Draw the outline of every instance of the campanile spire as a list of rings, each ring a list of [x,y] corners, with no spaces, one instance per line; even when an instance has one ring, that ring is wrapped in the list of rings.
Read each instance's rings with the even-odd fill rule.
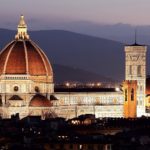
[[[15,39],[20,40],[25,39],[23,40],[29,39],[29,36],[27,32],[27,24],[25,22],[23,14],[22,16],[21,14],[19,24],[18,25],[18,29],[17,27],[18,31],[15,37]]]

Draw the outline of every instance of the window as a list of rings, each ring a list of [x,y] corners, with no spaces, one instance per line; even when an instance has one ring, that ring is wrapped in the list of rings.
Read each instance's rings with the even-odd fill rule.
[[[37,86],[35,86],[35,92],[38,92],[36,93],[40,92],[39,87]]]
[[[132,66],[130,64],[129,69],[129,73],[131,76],[132,72]]]
[[[131,101],[134,101],[134,89],[132,87],[131,92]]]
[[[18,92],[17,91],[19,90],[18,86],[14,86],[14,91]]]
[[[137,67],[137,75],[140,76],[141,76],[141,66],[139,64]]]
[[[125,101],[127,101],[127,89],[125,89]]]

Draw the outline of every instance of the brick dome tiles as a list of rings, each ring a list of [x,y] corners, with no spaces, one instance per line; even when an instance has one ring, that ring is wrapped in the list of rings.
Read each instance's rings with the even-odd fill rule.
[[[0,53],[0,74],[27,74],[35,76],[39,75],[43,76],[44,75],[48,76],[52,76],[53,74],[51,65],[48,60],[45,54],[44,53],[33,41],[29,40],[15,40],[6,45],[6,46]]]

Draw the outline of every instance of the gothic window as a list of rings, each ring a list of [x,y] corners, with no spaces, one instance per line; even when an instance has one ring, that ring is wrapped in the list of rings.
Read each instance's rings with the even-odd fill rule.
[[[139,64],[137,67],[137,75],[140,76],[141,76],[141,66]]]
[[[132,87],[131,92],[131,101],[135,100],[134,99],[134,89]]]
[[[129,69],[129,73],[131,76],[132,72],[132,66],[130,64]]]
[[[125,101],[127,101],[127,89],[125,89]]]

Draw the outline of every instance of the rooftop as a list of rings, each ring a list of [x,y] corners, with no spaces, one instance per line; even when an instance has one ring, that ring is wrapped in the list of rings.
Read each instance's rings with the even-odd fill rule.
[[[57,92],[119,92],[115,90],[117,89],[116,88],[55,88],[54,91]]]

